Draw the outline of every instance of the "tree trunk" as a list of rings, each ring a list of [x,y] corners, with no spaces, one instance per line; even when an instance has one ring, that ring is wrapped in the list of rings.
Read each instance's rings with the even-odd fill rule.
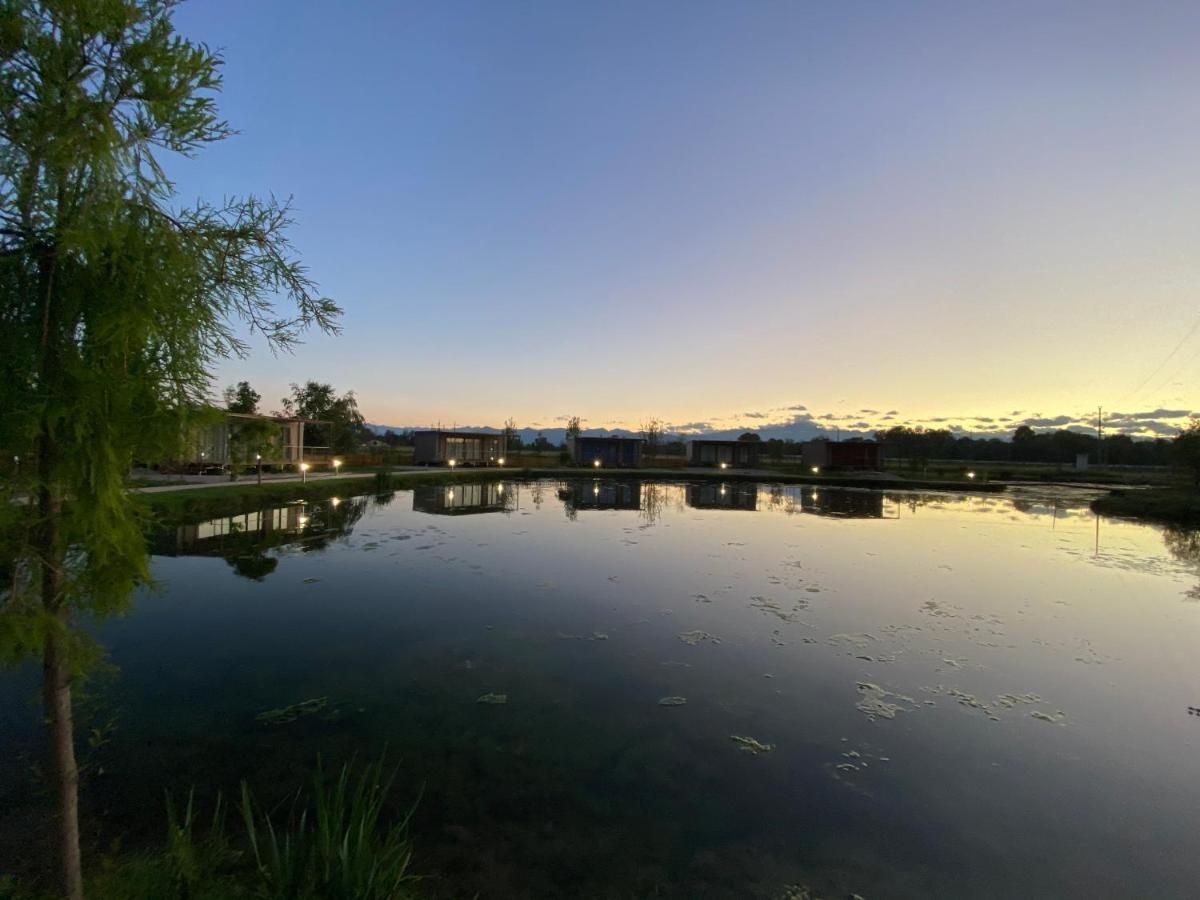
[[[43,660],[43,695],[51,748],[58,804],[60,859],[64,893],[68,900],[84,900],[78,810],[78,771],[75,759],[70,665],[67,655],[64,611],[59,609],[55,626],[46,637]]]

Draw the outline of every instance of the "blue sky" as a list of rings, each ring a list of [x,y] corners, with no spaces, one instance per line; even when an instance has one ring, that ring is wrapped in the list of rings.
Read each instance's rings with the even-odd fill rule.
[[[193,161],[173,166],[183,199],[266,192],[295,197],[297,246],[319,282],[346,310],[342,337],[314,337],[292,356],[273,358],[263,347],[220,371],[221,384],[246,377],[273,403],[291,381],[314,378],[356,391],[369,420],[390,423],[546,424],[575,413],[596,426],[632,425],[648,417],[718,428],[791,420],[798,406],[877,424],[889,409],[905,422],[1084,415],[1098,404],[1137,413],[1199,408],[1200,333],[1174,350],[1200,317],[1200,55],[1195,52],[1200,6],[1194,4],[1016,3],[342,3],[193,0],[175,16],[181,33],[223,49],[227,63],[220,109],[241,134]]]

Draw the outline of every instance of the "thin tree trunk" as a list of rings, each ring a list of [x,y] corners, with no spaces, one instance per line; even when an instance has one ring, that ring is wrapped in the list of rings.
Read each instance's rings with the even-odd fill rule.
[[[78,771],[75,757],[70,668],[65,642],[65,636],[57,626],[46,638],[43,659],[43,694],[51,747],[58,802],[60,856],[64,893],[68,900],[84,900],[78,809]],[[65,617],[60,610],[59,621],[65,629]]]

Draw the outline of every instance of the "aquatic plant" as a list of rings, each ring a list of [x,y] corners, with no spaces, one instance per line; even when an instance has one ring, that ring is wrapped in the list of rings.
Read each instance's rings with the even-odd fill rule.
[[[298,790],[282,822],[256,803],[246,783],[242,783],[241,812],[257,875],[258,896],[272,900],[316,900],[399,900],[409,896],[414,877],[408,872],[412,854],[406,827],[415,805],[401,821],[385,827],[381,822],[384,805],[394,783],[396,770],[387,775],[382,759],[356,774],[352,764],[343,765],[337,778],[327,783],[321,763],[315,771],[311,800]]]

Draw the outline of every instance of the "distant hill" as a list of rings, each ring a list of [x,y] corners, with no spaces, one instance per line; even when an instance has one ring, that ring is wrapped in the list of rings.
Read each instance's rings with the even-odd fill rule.
[[[740,428],[668,435],[668,440],[699,438],[734,440],[749,430],[766,440],[775,439],[804,441],[819,437],[835,438],[835,431],[827,430],[806,422],[767,426],[759,429]],[[517,428],[516,433],[526,445],[532,443],[540,432],[552,444],[558,445],[565,441],[566,428]],[[641,432],[625,429],[584,428],[582,433],[586,436],[612,436],[639,437]],[[428,429],[429,425],[415,426],[388,425],[368,423],[367,427],[379,435],[390,429],[395,432],[411,431]],[[492,426],[470,426],[464,425],[452,430],[468,432],[501,433],[502,429]],[[840,434],[842,440],[857,437],[869,438],[874,435],[870,432],[859,432],[843,429]]]

